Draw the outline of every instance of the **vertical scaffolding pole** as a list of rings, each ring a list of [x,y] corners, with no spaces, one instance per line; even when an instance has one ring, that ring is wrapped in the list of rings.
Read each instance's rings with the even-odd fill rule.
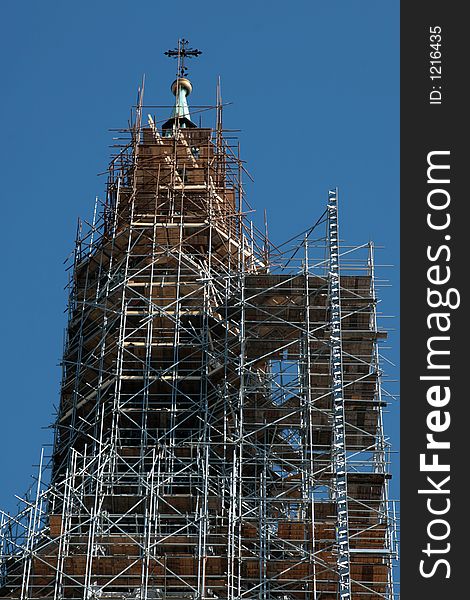
[[[339,600],[350,600],[351,594],[349,540],[346,459],[346,440],[343,383],[343,373],[341,323],[341,308],[339,262],[338,207],[338,192],[337,188],[328,192],[328,238],[329,260],[329,303],[331,327],[330,341],[333,403],[333,439],[332,458],[334,493],[334,497],[337,507],[337,519],[336,536],[338,549],[337,564],[339,579]]]
[[[39,467],[37,484],[35,502],[30,504],[28,511],[29,513],[29,528],[25,555],[26,559],[24,563],[23,576],[22,581],[21,600],[28,598],[29,594],[29,589],[31,570],[35,540],[36,535],[36,531],[39,527],[36,522],[38,515],[38,505],[41,489],[41,481],[43,465],[44,449],[42,449]]]
[[[311,517],[311,543],[310,558],[312,567],[313,583],[313,600],[317,600],[316,566],[315,555],[316,551],[315,520],[315,498],[314,491],[315,487],[314,440],[314,434],[313,415],[314,405],[311,392],[311,378],[313,373],[311,351],[311,332],[310,315],[311,311],[310,300],[310,288],[309,281],[310,273],[308,235],[305,235],[304,242],[304,267],[305,289],[305,335],[303,384],[305,397],[307,422],[306,421],[307,439],[304,472],[306,474],[305,481],[306,492],[305,496],[309,502],[309,509]]]

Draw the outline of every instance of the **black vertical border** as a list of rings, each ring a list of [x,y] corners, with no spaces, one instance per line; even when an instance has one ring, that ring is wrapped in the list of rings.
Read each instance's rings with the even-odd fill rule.
[[[470,374],[470,349],[465,345],[470,328],[467,316],[468,279],[470,275],[470,258],[467,243],[470,238],[470,228],[466,210],[470,203],[467,180],[470,176],[469,130],[470,104],[466,98],[470,35],[462,3],[430,0],[425,2],[401,2],[401,341],[401,590],[403,600],[417,598],[426,600],[469,597],[469,587],[464,578],[467,560],[465,543],[470,533],[470,474],[466,464],[470,449],[470,395],[465,384]],[[418,489],[433,488],[426,480],[427,474],[440,483],[447,473],[422,473],[419,467],[419,455],[426,451],[427,415],[432,409],[425,396],[430,382],[420,381],[420,375],[427,375],[427,341],[437,330],[428,328],[426,318],[433,310],[427,304],[427,270],[432,264],[426,255],[428,245],[435,249],[448,244],[451,253],[450,260],[446,262],[447,251],[443,251],[438,261],[442,268],[451,267],[449,284],[440,286],[443,294],[448,287],[459,289],[461,306],[454,310],[442,308],[437,310],[450,313],[451,327],[448,333],[450,354],[441,361],[449,363],[451,399],[445,410],[449,410],[451,418],[450,428],[435,438],[450,441],[451,449],[439,451],[439,461],[450,463],[450,484],[441,488],[450,490],[450,494],[418,495]],[[450,227],[444,231],[434,231],[427,226],[427,196],[432,186],[427,181],[427,156],[430,151],[450,150],[450,184],[444,186],[450,193]],[[435,508],[445,507],[447,496],[451,503],[450,511],[441,517],[449,522],[451,529],[448,539],[440,541],[429,540],[427,526],[436,517],[429,513],[426,503],[430,497]],[[431,81],[430,76],[430,27],[441,27],[442,79]],[[429,574],[440,557],[450,564],[450,578],[446,578],[447,566],[441,563],[429,579],[419,574],[420,561],[425,560],[425,569]],[[442,90],[442,103],[431,105],[428,100],[434,85]],[[428,541],[432,548],[441,551],[450,544],[449,552],[424,554]],[[436,525],[432,531],[438,535],[446,529]],[[436,216],[444,218],[445,211]]]

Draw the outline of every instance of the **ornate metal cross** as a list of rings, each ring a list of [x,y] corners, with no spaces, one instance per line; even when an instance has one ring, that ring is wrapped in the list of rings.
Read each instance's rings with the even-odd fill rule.
[[[188,47],[189,41],[183,38],[178,40],[178,46],[173,50],[167,50],[164,54],[169,57],[177,58],[178,62],[177,77],[186,77],[188,69],[185,65],[185,59],[188,58],[198,57],[202,52],[202,51]]]

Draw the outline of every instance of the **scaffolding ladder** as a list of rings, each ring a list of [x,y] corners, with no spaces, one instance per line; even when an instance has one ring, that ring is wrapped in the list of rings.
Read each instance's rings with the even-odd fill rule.
[[[328,239],[329,261],[329,303],[331,327],[330,342],[332,378],[333,412],[333,441],[332,454],[334,499],[337,506],[337,524],[336,528],[338,581],[340,600],[351,600],[350,561],[348,515],[346,456],[346,440],[343,383],[343,372],[341,326],[341,305],[340,288],[339,255],[338,214],[338,189],[328,191]]]

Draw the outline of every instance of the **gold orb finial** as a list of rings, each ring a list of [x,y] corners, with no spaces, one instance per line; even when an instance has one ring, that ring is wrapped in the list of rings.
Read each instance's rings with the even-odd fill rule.
[[[192,85],[188,78],[182,77],[181,77],[177,79],[172,83],[171,88],[172,93],[176,96],[178,88],[179,89],[185,89],[186,91],[186,95],[189,96],[189,95],[192,91]]]

